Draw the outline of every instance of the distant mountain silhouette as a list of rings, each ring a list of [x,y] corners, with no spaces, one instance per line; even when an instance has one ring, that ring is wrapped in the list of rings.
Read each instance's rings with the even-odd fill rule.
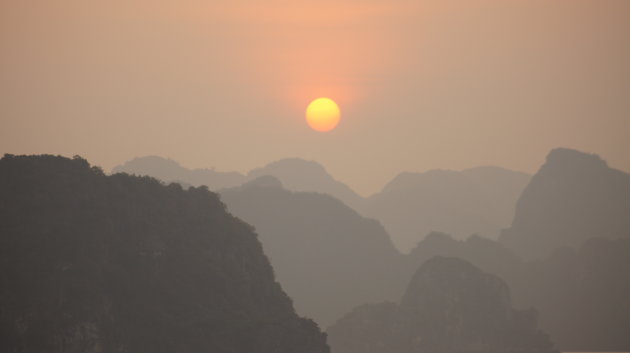
[[[417,268],[430,259],[436,256],[456,257],[470,262],[484,271],[494,274],[506,280],[520,279],[523,276],[525,263],[511,251],[497,241],[481,237],[474,235],[464,240],[457,240],[444,233],[432,232],[419,243],[410,253],[407,260],[412,268]],[[509,282],[508,283],[512,289],[515,283]]]
[[[155,179],[118,174],[107,176],[80,158],[69,159],[51,156],[6,156],[0,162],[0,351],[39,353],[58,352],[81,353],[114,352],[161,353],[184,352],[285,352],[324,353],[329,351],[324,336],[313,321],[300,318],[294,313],[291,301],[275,280],[273,271],[251,226],[227,213],[219,198],[204,187],[184,190],[177,184],[165,186]]]
[[[377,219],[385,226],[398,249],[406,253],[430,231],[439,231],[449,233],[460,239],[475,234],[496,239],[501,229],[508,227],[513,219],[515,202],[529,181],[530,175],[497,167],[480,167],[468,169],[460,172],[437,170],[421,173],[402,173],[395,178],[380,192],[366,199],[357,194],[348,186],[334,179],[319,163],[296,158],[286,158],[252,170],[246,175],[234,172],[218,172],[207,169],[190,170],[180,166],[177,162],[159,157],[152,156],[137,158],[114,168],[112,172],[124,172],[140,175],[149,175],[164,181],[196,186],[205,185],[215,191],[240,185],[265,175],[275,176],[287,190],[324,193],[333,196],[363,215]]]
[[[434,257],[423,264],[414,275],[399,305],[388,303],[365,305],[354,310],[328,329],[329,342],[333,353],[412,353],[439,352],[444,353],[491,352],[546,352],[553,353],[557,352],[545,334],[536,328],[536,314],[534,310],[521,311],[512,309],[509,290],[506,284],[498,277],[485,273],[464,260],[444,257]]]
[[[395,298],[401,293],[404,284],[397,275],[404,272],[402,256],[397,252],[383,228],[377,221],[364,218],[340,201],[328,195],[310,192],[294,192],[283,189],[280,182],[271,176],[264,176],[243,186],[221,191],[221,198],[231,212],[254,226],[258,233],[265,252],[269,257],[279,281],[287,292],[294,300],[297,312],[313,318],[323,326],[328,325],[355,306],[364,303]]]
[[[179,182],[195,186],[206,185],[212,190],[218,190],[237,186],[265,175],[270,175],[279,179],[287,190],[325,193],[335,197],[358,211],[362,209],[364,200],[350,188],[346,185],[334,179],[319,163],[296,158],[288,158],[270,163],[263,167],[251,170],[246,176],[236,172],[219,172],[208,169],[198,169],[192,170],[182,167],[176,162],[172,160],[154,156],[148,156],[134,159],[114,168],[112,173],[123,172],[134,174],[151,176],[167,182]]]
[[[611,240],[600,238],[589,239],[577,250],[570,248],[561,248],[542,259],[531,261],[523,261],[499,242],[474,236],[464,241],[454,239],[445,234],[431,233],[409,254],[407,266],[420,266],[435,256],[446,256],[464,259],[485,271],[503,278],[511,289],[514,305],[518,308],[534,307],[538,310],[540,327],[549,334],[558,347],[564,352],[624,352],[630,350],[630,337],[626,334],[630,328],[630,281],[626,278],[630,270],[630,238]]]
[[[228,189],[222,189],[221,192],[246,191],[252,188],[262,187],[263,188],[269,188],[282,189],[284,188],[282,183],[279,179],[274,176],[269,175],[265,175],[256,178],[247,182],[240,186]]]
[[[334,179],[321,164],[313,161],[309,161],[298,158],[289,158],[270,163],[264,167],[255,169],[249,172],[248,176],[250,180],[265,175],[272,175],[279,179],[287,190],[313,192],[328,194],[338,199],[359,212],[362,209],[364,200],[350,188],[346,185]]]
[[[513,216],[515,203],[522,191],[529,181],[529,175],[496,167],[479,167],[462,171],[433,170],[423,173],[402,173],[385,186],[381,192],[368,198],[364,213],[381,221],[399,249],[404,252],[408,252],[427,234],[433,231],[446,232],[460,239],[475,234],[496,239],[501,229],[509,226]]]
[[[245,175],[237,172],[220,172],[210,169],[189,169],[182,167],[177,161],[156,156],[145,156],[136,158],[113,168],[111,173],[119,173],[123,172],[143,176],[150,176],[166,182],[176,182],[197,187],[204,185],[213,190],[232,187],[244,183],[247,179]]]
[[[541,258],[557,248],[566,246],[577,247],[590,237],[630,237],[630,174],[610,168],[600,157],[569,149],[559,148],[550,152],[545,163],[527,186],[517,203],[515,217],[511,227],[501,234],[501,242],[526,259]]]

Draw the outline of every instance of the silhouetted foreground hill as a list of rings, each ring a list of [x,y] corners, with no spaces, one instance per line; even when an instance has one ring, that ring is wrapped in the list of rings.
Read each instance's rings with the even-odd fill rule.
[[[512,220],[516,201],[529,181],[529,175],[496,167],[480,167],[461,171],[434,170],[423,173],[402,173],[385,186],[381,192],[367,199],[364,213],[381,221],[399,249],[404,252],[411,250],[419,240],[432,231],[444,232],[461,239],[476,234],[492,238],[498,237],[500,230],[509,226]]]
[[[191,188],[185,191],[177,184],[166,186],[154,179],[119,174],[107,176],[84,160],[50,156],[6,156],[0,162],[0,351],[29,353],[70,352],[122,352],[146,353],[201,352],[296,352],[319,353],[328,351],[324,336],[312,321],[300,318],[294,313],[291,301],[275,281],[272,269],[251,227],[227,213],[217,196],[203,188]]]
[[[263,176],[241,187],[221,191],[221,197],[231,212],[254,226],[259,235],[265,252],[269,257],[279,281],[294,301],[297,312],[313,318],[323,327],[332,323],[355,306],[364,303],[392,299],[398,297],[402,291],[405,283],[399,279],[405,271],[402,257],[393,246],[387,234],[377,221],[364,218],[343,203],[329,195],[309,192],[294,192],[283,189],[280,181],[270,176]]]
[[[600,157],[568,149],[558,148],[550,152],[545,163],[527,186],[517,203],[515,217],[511,227],[503,232],[500,241],[525,259],[540,258],[557,248],[566,246],[577,247],[590,237],[630,237],[630,175],[608,167]]]
[[[341,319],[328,330],[330,344],[333,353],[427,353],[431,352],[452,353],[483,352],[487,353],[524,352],[557,352],[546,335],[536,328],[536,314],[534,310],[520,311],[512,308],[508,286],[498,277],[483,272],[466,261],[454,258],[434,257],[419,268],[410,283],[400,305],[389,303],[361,306]]]

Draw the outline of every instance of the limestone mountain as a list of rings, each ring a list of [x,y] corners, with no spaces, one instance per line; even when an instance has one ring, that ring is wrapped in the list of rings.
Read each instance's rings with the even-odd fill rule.
[[[364,213],[381,221],[399,249],[404,252],[410,251],[424,236],[434,231],[447,233],[457,238],[462,239],[474,234],[492,238],[498,237],[500,230],[509,226],[512,220],[516,201],[529,181],[529,175],[496,167],[479,167],[462,171],[434,170],[423,173],[402,173],[385,186],[382,191],[367,199]]]
[[[363,198],[345,184],[337,180],[319,163],[298,158],[285,158],[252,170],[246,175],[235,172],[220,172],[210,169],[188,169],[171,160],[153,156],[134,159],[114,168],[112,172],[125,172],[133,174],[151,176],[167,182],[177,182],[183,185],[199,186],[204,185],[215,191],[238,186],[266,175],[273,176],[280,181],[285,189],[292,191],[321,193],[331,195],[363,215],[379,220],[387,230],[398,249],[406,253],[420,240],[431,231],[445,232],[461,239],[473,234],[496,239],[500,230],[511,225],[515,203],[529,179],[529,175],[496,167],[479,167],[464,170],[460,172],[435,170],[424,173],[402,173],[385,186],[382,191],[368,198]]]
[[[532,310],[516,310],[512,308],[509,289],[501,279],[480,270],[466,261],[456,258],[434,257],[423,264],[415,273],[404,295],[400,304],[385,303],[360,306],[328,329],[329,341],[333,353],[421,353],[438,352],[442,353],[495,352],[523,352],[558,353],[548,337],[536,327],[536,312]]]
[[[275,270],[278,279],[286,291],[294,300],[298,313],[313,318],[323,326],[328,325],[355,306],[363,303],[393,299],[401,293],[404,285],[398,274],[404,271],[403,258],[394,247],[386,232],[377,221],[365,218],[339,200],[325,194],[309,192],[294,192],[282,188],[280,182],[269,176],[264,176],[240,187],[221,191],[221,197],[231,212],[254,226]]]
[[[177,184],[164,185],[155,179],[118,174],[107,176],[81,158],[70,159],[52,156],[6,156],[0,162],[0,345],[0,351],[26,353],[64,352],[75,353],[117,352],[121,353],[222,352],[285,352],[328,353],[325,336],[311,320],[300,318],[294,312],[291,300],[276,281],[272,268],[252,227],[228,213],[216,194],[203,187],[184,190]]]
[[[608,167],[605,161],[596,155],[592,155],[569,149],[559,148],[550,152],[545,163],[531,180],[518,201],[514,220],[510,228],[505,230],[501,236],[501,242],[526,259],[541,258],[549,254],[556,248],[568,246],[575,248],[591,237],[630,237],[630,174]]]
[[[263,167],[254,169],[249,172],[248,176],[250,180],[266,175],[271,175],[279,179],[287,190],[324,193],[332,196],[343,202],[357,211],[360,212],[363,207],[363,198],[357,194],[349,187],[345,184],[333,178],[322,165],[316,162],[297,158],[287,158],[274,162],[270,163]]]
[[[511,289],[513,305],[517,308],[537,308],[539,325],[548,334],[559,349],[566,352],[618,352],[630,350],[630,340],[626,333],[630,327],[630,281],[626,278],[630,270],[630,238],[609,239],[605,238],[591,238],[576,249],[569,247],[560,248],[540,259],[524,261],[498,241],[473,236],[465,240],[456,240],[444,234],[430,233],[408,256],[408,266],[421,266],[435,256],[457,257],[467,261],[486,272],[501,277]]]

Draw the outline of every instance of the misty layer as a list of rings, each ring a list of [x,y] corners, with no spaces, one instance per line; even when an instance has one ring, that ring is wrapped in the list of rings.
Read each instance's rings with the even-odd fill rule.
[[[324,193],[337,198],[363,215],[376,219],[382,223],[398,249],[403,252],[407,252],[430,231],[445,232],[461,239],[473,234],[479,234],[486,237],[497,238],[501,230],[509,226],[513,218],[516,201],[529,181],[530,175],[497,167],[479,167],[460,171],[435,170],[424,173],[400,173],[378,193],[366,198],[361,197],[346,185],[333,178],[321,164],[296,158],[280,160],[252,170],[246,175],[233,172],[220,172],[209,169],[186,169],[174,161],[153,156],[134,159],[114,168],[112,172],[124,172],[140,175],[149,175],[164,181],[196,186],[205,185],[214,190],[237,186],[265,175],[275,176],[287,190]]]
[[[191,347],[189,351],[211,347],[261,352],[268,347],[301,347],[293,351],[325,351],[323,337],[313,322],[296,318],[289,300],[280,289],[261,250],[267,254],[282,287],[294,301],[298,314],[313,318],[321,327],[329,327],[331,348],[341,353],[376,349],[405,352],[529,351],[550,352],[550,341],[562,351],[628,351],[630,323],[630,239],[627,197],[628,174],[610,168],[599,157],[571,150],[552,150],[544,166],[531,180],[518,201],[513,223],[497,241],[476,234],[461,240],[439,231],[423,235],[407,255],[398,252],[380,222],[364,217],[335,197],[344,189],[316,163],[289,159],[240,176],[247,183],[219,191],[229,211],[255,227],[263,249],[247,224],[227,214],[216,195],[201,188],[162,184],[153,179],[119,174],[107,177],[81,159],[70,160],[59,157],[5,157],[0,164],[2,221],[3,294],[2,341],[31,353],[62,346],[69,351],[90,347],[95,352],[114,341],[124,349]],[[528,176],[494,168],[477,168],[462,172],[437,172],[399,177],[382,192],[400,197],[399,207],[392,196],[391,214],[408,200],[423,199],[410,205],[468,199],[465,210],[476,207],[472,197],[483,184],[487,195],[506,194],[486,204],[501,210]],[[422,197],[424,179],[435,180],[425,185],[461,185],[436,198]],[[437,256],[460,258],[478,269],[438,261],[419,277],[413,274]],[[436,206],[448,226],[461,224],[457,216],[449,220],[447,208]],[[421,209],[410,206],[406,212],[427,220]],[[433,282],[427,274],[443,275],[449,280]],[[161,172],[166,173],[178,164],[171,161]],[[537,329],[536,316],[541,330],[549,334],[549,340]],[[148,162],[161,164],[165,160],[154,158]],[[480,304],[482,311],[467,310]]]

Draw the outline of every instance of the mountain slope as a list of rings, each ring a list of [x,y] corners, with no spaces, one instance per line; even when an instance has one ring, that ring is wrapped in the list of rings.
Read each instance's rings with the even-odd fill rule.
[[[558,247],[570,246],[575,248],[591,237],[608,237],[613,238],[630,236],[630,174],[610,168],[600,157],[568,149],[558,148],[550,152],[545,163],[533,178],[518,201],[514,220],[511,227],[503,232],[500,241],[526,259],[539,258],[545,256]]]
[[[231,212],[254,226],[276,272],[279,281],[295,302],[296,311],[314,319],[324,327],[358,304],[395,298],[402,292],[403,285],[398,274],[404,270],[402,257],[393,246],[388,236],[377,221],[364,218],[340,201],[326,194],[288,191],[282,188],[280,182],[269,176],[264,176],[241,187],[222,191],[221,197]]]
[[[561,248],[541,259],[525,262],[498,241],[476,237],[472,237],[464,241],[453,239],[445,234],[431,233],[408,255],[408,266],[421,266],[435,256],[457,257],[467,261],[488,273],[499,276],[507,283],[511,290],[514,306],[518,308],[534,308],[538,309],[539,326],[548,333],[557,347],[566,352],[624,352],[630,350],[630,340],[626,333],[630,325],[630,281],[626,278],[630,270],[630,238],[609,239],[603,238],[591,238],[577,249]]]
[[[279,179],[287,190],[296,191],[317,192],[331,195],[359,212],[362,209],[364,200],[350,188],[346,185],[334,179],[326,170],[322,165],[316,162],[297,158],[288,158],[270,163],[263,167],[254,169],[247,174],[250,180],[266,175],[270,175]]]
[[[50,156],[6,156],[0,162],[0,314],[0,351],[37,353],[52,352],[88,353],[107,352],[161,353],[182,352],[288,352],[323,353],[328,351],[324,336],[312,321],[300,318],[294,313],[291,301],[274,279],[273,271],[251,227],[227,213],[217,196],[203,188],[191,188],[185,191],[177,183],[165,186],[156,180],[120,174],[107,176],[84,160]]]

